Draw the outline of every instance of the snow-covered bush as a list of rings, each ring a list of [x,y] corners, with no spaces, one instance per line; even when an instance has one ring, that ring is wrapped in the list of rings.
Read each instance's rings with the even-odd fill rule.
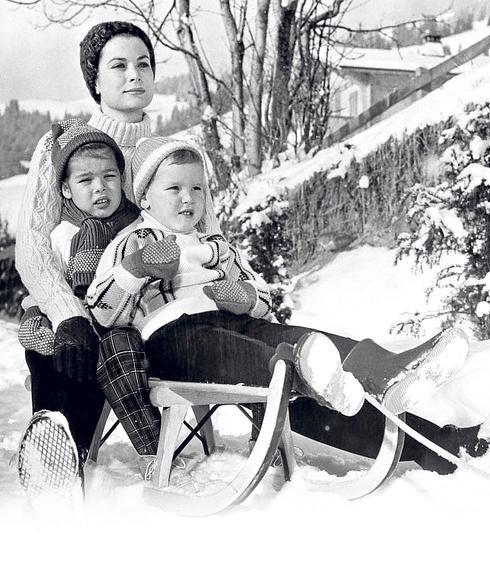
[[[291,259],[291,242],[287,234],[286,225],[288,218],[287,212],[289,205],[285,192],[264,182],[259,182],[253,185],[254,190],[245,191],[242,184],[236,180],[227,190],[219,194],[217,201],[220,224],[228,240],[238,245],[245,253],[253,269],[262,276],[269,286],[272,295],[273,311],[279,321],[284,322],[290,318],[291,312],[286,295],[288,291],[290,281],[289,270]]]
[[[7,222],[0,218],[0,311],[10,316],[19,316],[21,309],[21,302],[26,293],[16,269],[13,254],[14,240],[8,231]]]
[[[490,337],[490,140],[490,103],[471,106],[463,117],[454,121],[453,126],[441,133],[440,142],[446,148],[442,158],[444,165],[444,180],[435,186],[414,185],[411,190],[411,204],[407,213],[409,230],[398,237],[397,260],[408,254],[414,256],[417,266],[436,265],[449,256],[455,256],[453,263],[444,266],[439,272],[431,291],[443,288],[445,297],[439,314],[446,326],[457,321],[468,323],[479,338]],[[416,329],[424,319],[424,315],[417,315],[417,323],[412,319],[410,323]]]

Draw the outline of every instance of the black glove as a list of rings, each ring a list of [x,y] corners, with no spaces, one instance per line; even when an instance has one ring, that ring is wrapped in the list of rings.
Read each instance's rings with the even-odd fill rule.
[[[99,340],[89,320],[80,316],[76,316],[63,321],[58,327],[55,333],[53,360],[54,358],[54,366],[57,371],[62,372],[70,378],[74,378],[80,382],[84,379],[94,379],[98,357]]]

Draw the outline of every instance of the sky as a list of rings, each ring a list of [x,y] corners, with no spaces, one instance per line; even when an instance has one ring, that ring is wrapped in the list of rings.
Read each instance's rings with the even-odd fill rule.
[[[97,22],[112,19],[124,19],[123,13],[112,10],[98,11],[86,21],[75,28],[68,29],[56,24],[41,28],[40,24],[45,22],[39,10],[16,7],[7,0],[0,0],[0,103],[12,99],[45,99],[74,100],[88,96],[78,65],[78,44],[91,26]],[[452,0],[404,0],[354,0],[355,8],[349,17],[351,23],[368,25],[380,23],[389,24],[430,11],[451,7]],[[202,27],[202,41],[210,55],[211,60],[224,68],[226,60],[226,39],[217,14],[217,0],[202,0],[194,5],[202,4],[201,16],[206,25]],[[165,61],[160,65],[157,74],[169,76],[181,73],[183,69],[182,59],[167,51],[156,56]],[[457,5],[468,0],[454,0]]]

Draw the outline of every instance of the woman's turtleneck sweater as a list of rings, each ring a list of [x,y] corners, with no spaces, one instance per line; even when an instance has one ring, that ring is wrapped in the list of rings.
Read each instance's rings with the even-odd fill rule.
[[[47,134],[39,142],[32,158],[18,223],[16,238],[16,266],[29,293],[31,302],[35,302],[51,321],[55,330],[63,320],[76,316],[89,317],[81,301],[76,298],[65,279],[62,266],[51,248],[50,233],[60,221],[62,202],[61,194],[56,187]],[[123,152],[126,166],[124,184],[124,191],[129,199],[133,201],[133,194],[130,170],[131,160],[136,144],[140,138],[151,136],[150,118],[145,114],[141,122],[131,123],[114,120],[99,111],[93,115],[88,122],[93,127],[103,131],[114,139]]]

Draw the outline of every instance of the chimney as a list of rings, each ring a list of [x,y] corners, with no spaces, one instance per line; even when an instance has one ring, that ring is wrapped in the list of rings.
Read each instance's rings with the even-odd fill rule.
[[[436,22],[429,22],[427,27],[424,31],[423,37],[424,41],[420,48],[419,52],[425,56],[433,56],[442,57],[446,56],[445,49],[441,41],[442,34]]]

